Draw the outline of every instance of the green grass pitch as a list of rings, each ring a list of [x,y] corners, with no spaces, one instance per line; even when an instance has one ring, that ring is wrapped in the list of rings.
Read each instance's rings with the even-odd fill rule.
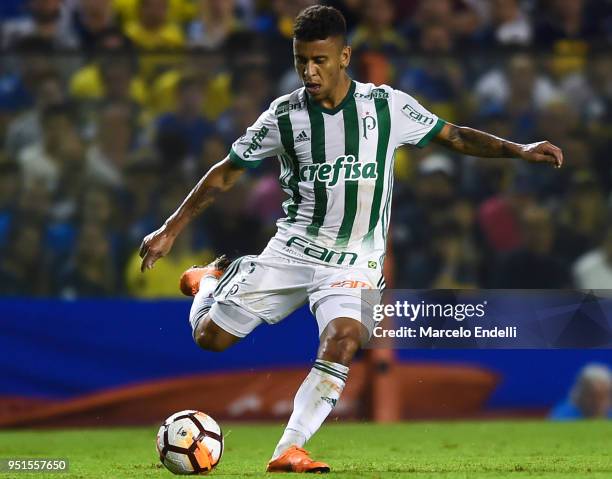
[[[484,422],[410,423],[383,425],[352,423],[333,423],[325,425],[307,446],[315,458],[328,462],[333,469],[327,478],[413,478],[417,479],[540,478],[612,478],[612,424],[604,422],[554,423],[530,421],[503,422],[490,421]],[[57,479],[68,478],[92,479],[151,478],[168,478],[173,476],[158,463],[154,443],[157,427],[102,429],[54,431],[0,431],[0,457],[64,457],[70,460],[70,470],[66,473],[5,473],[0,476],[19,479],[48,477]],[[282,429],[281,425],[239,424],[223,424],[226,448],[221,464],[210,476],[219,478],[268,477],[263,471]],[[273,478],[294,477],[286,474],[274,474]]]

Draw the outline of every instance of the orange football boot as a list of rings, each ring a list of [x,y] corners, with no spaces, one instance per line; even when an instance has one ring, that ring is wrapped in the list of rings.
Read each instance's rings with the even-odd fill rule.
[[[294,445],[290,447],[277,458],[269,462],[267,468],[267,472],[284,472],[307,473],[326,473],[330,471],[330,466],[322,462],[314,461],[309,457],[309,453],[304,449]]]
[[[180,278],[180,289],[185,296],[195,296],[199,290],[200,282],[203,277],[208,276],[220,279],[223,274],[231,262],[225,255],[222,255],[206,266],[201,266],[195,265],[185,271]]]

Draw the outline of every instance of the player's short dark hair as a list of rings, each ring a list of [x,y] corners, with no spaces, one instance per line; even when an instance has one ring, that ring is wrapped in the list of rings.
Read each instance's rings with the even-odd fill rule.
[[[346,22],[344,17],[340,11],[332,7],[320,5],[315,5],[307,8],[300,12],[295,20],[294,27],[294,39],[302,41],[310,41],[321,40],[340,35],[346,44]]]

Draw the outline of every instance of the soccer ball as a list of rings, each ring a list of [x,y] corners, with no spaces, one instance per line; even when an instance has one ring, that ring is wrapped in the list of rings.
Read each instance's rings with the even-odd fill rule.
[[[222,456],[224,444],[222,431],[216,421],[204,413],[194,410],[184,410],[174,414],[165,420],[158,431],[156,445],[162,464],[169,470],[175,474],[185,475],[192,474],[201,474],[209,472],[218,464]]]

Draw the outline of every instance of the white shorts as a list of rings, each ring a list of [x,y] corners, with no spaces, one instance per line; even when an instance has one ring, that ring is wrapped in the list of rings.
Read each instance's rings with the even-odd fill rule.
[[[279,322],[308,301],[312,312],[316,318],[320,335],[331,321],[340,317],[352,318],[362,323],[371,337],[374,324],[371,312],[375,302],[381,301],[378,294],[367,294],[368,299],[362,298],[362,289],[374,290],[380,279],[380,273],[376,270],[364,268],[328,266],[313,264],[265,251],[260,256],[246,256],[239,258],[232,263],[221,278],[214,293],[215,303],[210,311],[211,319],[219,326],[236,337],[244,337],[262,323],[274,324]]]

